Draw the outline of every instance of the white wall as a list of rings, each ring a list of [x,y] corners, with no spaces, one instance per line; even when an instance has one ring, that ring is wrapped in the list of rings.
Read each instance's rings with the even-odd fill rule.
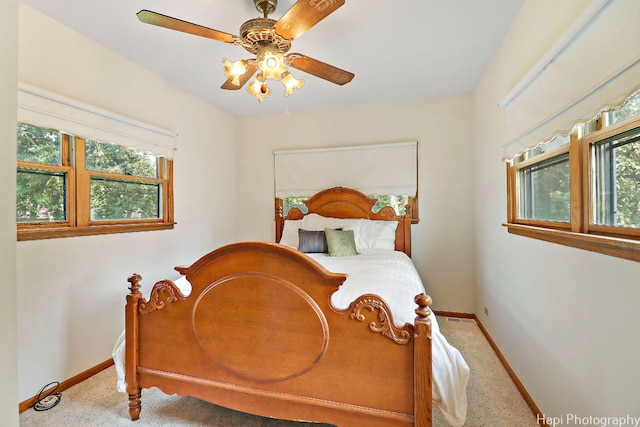
[[[19,402],[35,395],[45,383],[65,380],[110,358],[113,345],[123,327],[127,277],[134,272],[143,275],[143,289],[148,292],[157,279],[177,277],[174,265],[191,263],[207,252],[234,239],[235,221],[234,215],[236,160],[236,123],[234,118],[133,64],[32,9],[20,4],[18,72],[20,81],[178,133],[175,161],[175,217],[177,224],[174,230],[17,242],[18,352]],[[15,141],[15,106],[5,106],[4,96],[2,108],[13,110],[3,121],[12,121],[13,137]],[[11,208],[11,245],[15,245],[15,210]],[[15,160],[11,159],[3,170],[15,171]],[[4,186],[2,190],[13,198],[16,191]],[[3,270],[5,279],[11,276],[11,267]],[[5,262],[15,266],[10,257]]]
[[[305,112],[238,118],[238,194],[241,201],[247,201],[245,210],[242,203],[238,210],[241,239],[274,240],[273,150],[408,141],[419,140],[419,201],[420,223],[413,226],[413,259],[437,309],[464,312],[474,311],[474,260],[473,203],[470,96],[443,99]],[[401,165],[374,165],[378,167],[401,167]]]
[[[15,388],[18,381],[18,402],[32,396],[46,383],[70,377],[109,358],[113,341],[122,329],[126,277],[135,271],[143,275],[146,291],[156,279],[175,277],[174,264],[188,264],[210,249],[235,239],[273,240],[273,150],[414,140],[420,143],[419,173],[420,223],[413,226],[413,257],[437,309],[477,313],[538,405],[549,416],[571,413],[595,416],[637,414],[636,382],[640,375],[640,346],[630,333],[636,326],[635,306],[640,296],[640,264],[508,234],[501,225],[505,220],[505,166],[501,161],[504,118],[496,104],[585,6],[589,0],[529,0],[474,96],[235,119],[25,6],[20,4],[19,80],[27,83],[179,133],[175,162],[176,230],[103,236],[93,236],[18,243],[16,256],[14,206],[5,204],[0,212],[3,238],[1,248],[3,271],[0,329],[5,349],[0,355],[1,390],[0,418],[17,425]],[[15,62],[16,0],[3,1],[0,16],[4,36],[1,45],[0,119],[3,147],[15,152],[15,76],[10,65]],[[15,192],[15,162],[5,155],[1,191],[11,200]],[[15,343],[16,315],[18,331],[18,380],[15,375],[16,358]],[[79,58],[82,66],[62,67],[63,63]],[[482,313],[485,306],[491,311],[488,317]]]
[[[17,323],[16,290],[15,195],[16,177],[15,160],[9,153],[16,153],[16,110],[17,94],[16,90],[18,54],[17,50],[18,30],[18,0],[7,0],[0,2],[0,26],[2,33],[0,40],[0,109],[0,145],[4,154],[0,159],[0,197],[4,202],[0,207],[0,268],[3,273],[3,279],[0,283],[0,340],[2,347],[0,354],[0,418],[5,426],[18,426],[17,369]]]
[[[587,0],[556,1],[552,0],[528,0],[475,93],[474,104],[475,171],[477,267],[477,303],[475,311],[536,403],[547,416],[563,416],[566,424],[568,413],[583,416],[640,416],[637,382],[640,377],[640,343],[637,339],[637,303],[640,299],[640,263],[625,260],[508,234],[501,224],[506,221],[505,166],[501,161],[504,130],[504,114],[496,105],[573,20],[586,7]],[[489,307],[489,316],[484,315],[484,306]]]

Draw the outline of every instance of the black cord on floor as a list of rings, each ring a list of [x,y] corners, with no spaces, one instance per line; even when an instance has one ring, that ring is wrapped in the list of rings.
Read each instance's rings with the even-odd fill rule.
[[[37,400],[33,408],[37,411],[44,411],[52,408],[60,402],[61,398],[61,393],[55,393],[58,388],[59,382],[55,381],[45,385],[40,391],[37,396]],[[43,392],[50,386],[54,385],[53,389],[43,396]]]

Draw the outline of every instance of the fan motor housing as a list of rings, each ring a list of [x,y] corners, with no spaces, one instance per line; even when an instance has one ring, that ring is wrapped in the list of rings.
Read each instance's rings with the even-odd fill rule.
[[[259,47],[266,44],[275,44],[282,53],[288,52],[291,47],[291,41],[280,36],[272,29],[277,21],[267,18],[256,18],[245,22],[240,28],[240,37],[242,46],[248,51],[254,54],[257,53]]]

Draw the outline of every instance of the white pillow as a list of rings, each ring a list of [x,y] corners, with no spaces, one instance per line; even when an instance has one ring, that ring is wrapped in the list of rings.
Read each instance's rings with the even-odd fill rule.
[[[360,226],[356,235],[356,244],[358,251],[364,251],[368,249],[374,249],[395,250],[395,242],[396,230],[398,225],[398,221],[370,220],[361,220]]]
[[[285,220],[282,235],[279,243],[293,248],[298,250],[299,243],[298,230],[302,224],[302,220]]]
[[[325,228],[348,230],[353,230],[356,235],[361,221],[360,219],[344,219],[340,218],[326,217],[316,214],[308,214],[303,219],[300,228],[311,231],[324,231]]]
[[[318,231],[327,228],[347,230],[353,230],[357,249],[359,252],[371,249],[395,250],[395,232],[398,225],[398,221],[373,220],[361,219],[346,219],[326,217],[316,214],[310,214],[305,216],[300,227],[305,230]]]

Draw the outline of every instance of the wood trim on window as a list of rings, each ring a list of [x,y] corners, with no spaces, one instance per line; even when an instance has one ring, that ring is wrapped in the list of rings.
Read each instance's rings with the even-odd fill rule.
[[[547,227],[555,229],[571,229],[571,223],[518,218],[518,214],[520,210],[518,195],[519,191],[518,178],[518,172],[522,169],[541,162],[570,152],[570,146],[568,144],[553,149],[537,156],[535,158],[522,161],[514,165],[507,163],[507,172],[508,210],[507,217],[509,223]],[[570,174],[571,172],[571,160],[570,162]]]
[[[598,120],[596,131],[584,136],[579,129],[573,132],[568,148],[563,149],[569,151],[570,185],[570,223],[560,223],[547,221],[529,220],[518,218],[518,201],[517,172],[522,168],[539,162],[562,153],[562,149],[556,149],[514,165],[507,162],[506,179],[507,185],[507,223],[502,225],[507,228],[509,233],[600,253],[635,261],[640,261],[640,228],[635,228],[608,226],[593,224],[591,204],[592,173],[591,168],[591,145],[602,140],[625,132],[640,127],[640,116],[636,116],[604,128],[603,119]]]
[[[516,206],[516,174],[515,170],[510,163],[506,163],[506,170],[507,192],[507,223],[515,223],[517,217]]]
[[[17,161],[17,167],[65,172],[67,179],[67,220],[57,222],[17,223],[17,241],[21,241],[96,235],[174,229],[173,160],[167,160],[158,164],[158,174],[156,178],[133,176],[123,176],[116,174],[86,170],[84,138],[79,137],[71,138],[63,133],[62,156],[62,166],[40,164]],[[121,181],[144,182],[159,184],[162,188],[161,204],[160,208],[162,217],[156,219],[97,221],[90,220],[90,183],[92,177],[115,178]]]
[[[148,231],[165,230],[174,228],[175,223],[159,222],[160,223],[103,225],[97,225],[84,227],[50,228],[28,229],[18,230],[17,235],[17,240],[22,241],[83,236],[109,234],[126,233]]]
[[[588,191],[588,181],[584,183],[584,167],[589,164],[584,157],[583,145],[580,141],[581,135],[579,130],[571,134],[570,140],[569,155],[570,191],[570,231],[578,233],[584,232],[585,228],[584,224],[588,221],[587,214],[582,207],[585,206],[584,194]]]
[[[567,231],[515,224],[502,224],[507,228],[509,233],[586,250],[626,259],[640,262],[640,241],[582,233],[578,233]]]
[[[636,229],[611,226],[597,225],[593,223],[591,208],[592,200],[591,201],[592,175],[588,167],[583,168],[583,176],[584,184],[582,188],[584,201],[584,233],[605,234],[630,238],[640,238],[640,229]],[[581,141],[583,152],[583,157],[585,166],[589,166],[592,161],[592,145],[603,140],[640,127],[640,117],[636,116],[607,127],[603,127],[603,120],[598,120],[598,126],[599,130],[584,137]]]
[[[70,188],[70,200],[73,193],[76,203],[76,217],[77,219],[76,226],[81,229],[85,228],[89,225],[90,209],[90,175],[86,171],[86,163],[85,142],[84,138],[75,138],[75,166],[77,173],[77,184],[74,188]]]

